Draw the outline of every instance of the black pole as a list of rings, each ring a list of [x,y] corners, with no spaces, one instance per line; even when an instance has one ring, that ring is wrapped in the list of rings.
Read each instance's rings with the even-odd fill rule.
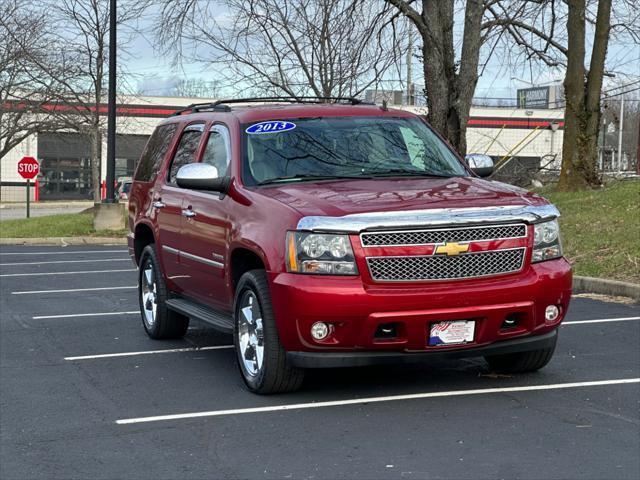
[[[109,42],[109,64],[108,101],[108,118],[107,141],[107,159],[106,190],[105,203],[112,203],[116,201],[114,192],[115,180],[115,155],[116,123],[116,0],[110,0],[110,19]]]
[[[31,180],[27,178],[26,193],[26,217],[30,219],[30,190]]]

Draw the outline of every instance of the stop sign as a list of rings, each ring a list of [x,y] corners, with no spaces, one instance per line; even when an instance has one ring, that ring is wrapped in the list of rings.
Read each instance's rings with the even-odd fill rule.
[[[39,171],[39,163],[35,158],[31,157],[24,157],[17,163],[17,169],[18,173],[25,179],[33,179],[38,175]]]

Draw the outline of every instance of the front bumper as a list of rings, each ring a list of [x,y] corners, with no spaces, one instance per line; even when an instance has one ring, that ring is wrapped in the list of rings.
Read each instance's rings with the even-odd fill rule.
[[[565,258],[529,265],[520,273],[491,278],[460,281],[444,281],[425,284],[367,284],[359,277],[316,276],[287,273],[269,273],[273,307],[281,343],[292,359],[306,364],[323,363],[318,357],[326,357],[328,363],[359,362],[358,357],[369,358],[371,352],[381,352],[380,359],[407,354],[411,357],[417,354],[467,352],[471,355],[482,355],[481,349],[498,342],[522,340],[513,344],[524,349],[527,339],[545,335],[555,330],[566,314],[571,294],[571,269]],[[477,323],[474,341],[463,345],[427,346],[430,324],[444,320],[473,320]],[[316,341],[310,335],[311,327],[317,320],[331,324],[332,333],[326,340]],[[391,339],[376,338],[376,332],[380,324],[396,323],[398,335]],[[561,314],[552,322],[545,321],[544,312],[547,305],[558,305]],[[503,328],[506,316],[517,318],[517,326],[510,328]]]
[[[328,368],[355,367],[390,364],[415,363],[432,359],[448,359],[506,354],[550,348],[554,347],[558,334],[557,329],[545,334],[501,341],[481,347],[452,350],[417,352],[412,353],[379,351],[349,352],[287,352],[287,358],[291,365],[302,368]]]

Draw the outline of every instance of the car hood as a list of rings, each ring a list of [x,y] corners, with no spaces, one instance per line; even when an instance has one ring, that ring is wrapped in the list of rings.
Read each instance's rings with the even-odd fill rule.
[[[309,182],[264,187],[256,190],[261,195],[267,196],[297,210],[304,216],[341,216],[350,214],[389,211],[398,211],[439,208],[450,208],[528,205],[543,205],[549,203],[538,195],[508,184],[471,177],[453,177],[451,178],[371,179]]]

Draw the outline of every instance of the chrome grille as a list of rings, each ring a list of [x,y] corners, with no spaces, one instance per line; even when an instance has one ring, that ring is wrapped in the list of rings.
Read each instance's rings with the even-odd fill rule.
[[[513,224],[511,225],[501,225],[455,228],[431,230],[409,231],[379,232],[361,233],[361,242],[364,247],[383,246],[420,245],[449,242],[463,242],[518,238],[525,237],[527,233],[525,224]]]
[[[367,261],[371,277],[376,281],[415,281],[459,279],[488,276],[517,272],[522,268],[525,254],[525,248],[517,248],[468,253],[455,256],[415,256],[393,257],[367,257]]]

